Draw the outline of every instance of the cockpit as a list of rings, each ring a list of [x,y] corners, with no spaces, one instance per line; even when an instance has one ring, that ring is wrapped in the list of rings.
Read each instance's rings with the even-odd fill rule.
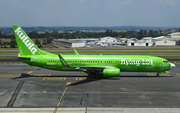
[[[163,63],[168,63],[168,61],[163,61]]]

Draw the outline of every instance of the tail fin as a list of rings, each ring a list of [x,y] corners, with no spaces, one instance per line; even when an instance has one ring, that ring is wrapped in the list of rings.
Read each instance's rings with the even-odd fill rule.
[[[39,49],[28,36],[22,29],[19,25],[13,25],[13,29],[15,36],[19,51],[19,56],[22,55],[39,55],[52,54],[47,52],[46,52]]]

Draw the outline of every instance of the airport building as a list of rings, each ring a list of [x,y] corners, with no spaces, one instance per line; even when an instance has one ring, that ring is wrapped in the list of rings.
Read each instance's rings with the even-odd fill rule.
[[[180,40],[180,32],[175,32],[177,33],[172,33],[167,35],[168,38],[171,38],[176,40]]]
[[[152,46],[153,44],[153,42],[147,42],[143,40],[139,40],[135,41],[129,41],[127,42],[127,46],[140,46],[138,47],[143,46]]]
[[[108,46],[110,42],[111,43],[115,42],[113,43],[117,42],[116,38],[110,37],[103,37],[105,38],[100,38],[100,41],[96,44],[99,45],[104,46]]]
[[[117,42],[116,38],[110,37],[103,37],[105,38],[100,38],[100,41],[103,42],[109,43],[112,42]]]
[[[176,44],[176,40],[174,39],[163,36],[159,36],[161,37],[154,38],[155,42],[155,45],[158,46],[175,46]]]
[[[142,40],[138,40],[135,38],[131,38],[127,40],[127,46],[152,46],[153,44],[152,38],[150,37],[144,37],[146,38],[142,38]]]
[[[112,42],[108,43],[109,47],[121,47],[123,45],[122,42]]]
[[[65,40],[55,39],[54,41],[54,45],[55,44],[68,48],[82,47],[85,47],[86,43],[85,41],[75,40]]]
[[[94,44],[100,39],[68,39],[71,41],[83,41],[87,44]]]
[[[119,42],[120,41],[123,45],[126,45],[127,41],[127,38],[120,38]]]

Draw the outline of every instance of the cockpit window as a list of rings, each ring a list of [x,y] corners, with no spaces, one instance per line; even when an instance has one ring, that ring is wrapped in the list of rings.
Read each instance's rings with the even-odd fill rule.
[[[168,61],[163,61],[163,63],[168,63]]]

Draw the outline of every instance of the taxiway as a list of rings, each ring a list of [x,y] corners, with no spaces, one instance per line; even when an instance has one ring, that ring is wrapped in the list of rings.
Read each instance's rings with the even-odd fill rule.
[[[130,108],[135,110],[140,109],[137,112],[143,111],[145,109],[150,112],[158,113],[164,110],[166,111],[168,110],[173,111],[180,112],[180,69],[180,63],[175,64],[177,67],[169,71],[165,74],[161,74],[160,77],[155,77],[156,73],[138,73],[122,72],[120,77],[104,78],[96,78],[92,79],[88,78],[86,73],[80,72],[72,72],[54,71],[31,66],[23,63],[0,63],[0,111],[5,111],[13,109],[36,108],[42,108],[41,112],[45,109],[49,108],[50,112],[58,112],[63,109],[74,110],[74,113],[78,108],[79,112],[102,112],[100,111],[106,112],[110,109],[113,113],[115,111],[124,112],[130,110]]]

